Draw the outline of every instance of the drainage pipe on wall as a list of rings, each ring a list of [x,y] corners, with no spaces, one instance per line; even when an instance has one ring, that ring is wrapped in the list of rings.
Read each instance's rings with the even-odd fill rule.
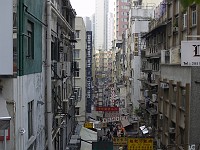
[[[46,52],[47,50],[46,59],[46,78],[47,94],[47,125],[48,129],[47,130],[48,146],[48,150],[52,150],[52,106],[51,91],[52,93],[51,84],[51,0],[46,0],[47,12],[47,43],[47,47]]]

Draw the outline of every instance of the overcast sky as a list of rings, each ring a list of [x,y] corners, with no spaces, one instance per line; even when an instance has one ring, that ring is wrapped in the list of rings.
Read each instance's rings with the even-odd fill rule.
[[[83,17],[88,16],[88,17],[92,16],[93,13],[95,13],[95,0],[70,0],[72,7],[76,10],[77,16],[81,16]],[[109,3],[110,7],[110,12],[113,12],[114,8],[113,9],[114,5],[114,0],[110,0],[110,5]]]
[[[70,0],[72,7],[76,10],[77,16],[85,17],[86,16],[90,17],[95,11],[95,0]],[[155,3],[157,5],[163,0],[143,0],[143,3]],[[110,4],[109,2],[110,8],[109,7],[111,13],[112,11],[113,13],[114,7],[114,0],[110,0]]]

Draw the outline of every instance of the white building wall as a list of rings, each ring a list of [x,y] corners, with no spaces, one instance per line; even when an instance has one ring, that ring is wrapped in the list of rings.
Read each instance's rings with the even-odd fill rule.
[[[83,21],[83,18],[79,17],[78,16],[75,20],[75,30],[80,30],[80,37],[81,38],[77,39],[77,42],[75,46],[75,49],[80,49],[80,52],[79,59],[74,60],[78,62],[79,62],[79,66],[80,70],[79,69],[80,76],[75,78],[75,85],[82,88],[82,95],[80,103],[79,101],[76,107],[79,107],[79,114],[81,115],[77,115],[77,120],[81,122],[83,122],[85,121],[86,101],[86,97],[85,99],[86,93],[86,89],[85,91],[86,83],[86,29],[85,25]]]
[[[18,76],[17,78],[9,79],[2,80],[3,89],[2,93],[7,102],[7,106],[10,117],[11,115],[10,130],[10,139],[7,143],[7,149],[12,150],[20,150],[19,146],[20,147],[24,147],[24,149],[28,149],[29,146],[34,142],[35,142],[36,149],[44,149],[45,143],[46,142],[45,137],[45,107],[46,106],[41,103],[45,103],[44,90],[44,78],[43,73],[36,73],[38,74],[34,74],[22,76]],[[28,102],[29,102],[33,100],[34,101],[33,112],[33,136],[30,138],[28,138]],[[25,133],[23,134],[22,135],[19,131],[24,128]],[[0,149],[3,149],[3,143],[0,143]],[[21,88],[18,87],[20,86]]]
[[[114,36],[114,31],[113,33],[114,27],[114,20],[113,13],[108,13],[108,26],[107,24],[108,28],[107,37],[108,37],[107,42],[108,50],[112,49],[112,43]]]
[[[139,105],[138,100],[142,99],[141,98],[141,94],[140,90],[141,86],[141,82],[137,79],[140,79],[141,65],[141,54],[140,56],[141,46],[140,44],[141,40],[140,33],[147,32],[148,30],[148,22],[150,21],[141,21],[144,16],[145,20],[147,19],[145,18],[151,18],[153,15],[153,9],[148,9],[150,10],[144,9],[143,10],[141,6],[141,9],[136,8],[132,8],[131,13],[133,18],[135,18],[131,23],[131,35],[134,35],[134,33],[138,33],[138,56],[134,56],[131,62],[131,66],[133,70],[134,74],[133,75],[132,87],[131,100],[133,103],[133,107],[138,107]],[[132,41],[131,45],[131,49],[134,50],[134,47],[135,45]],[[137,20],[140,19],[140,21]]]

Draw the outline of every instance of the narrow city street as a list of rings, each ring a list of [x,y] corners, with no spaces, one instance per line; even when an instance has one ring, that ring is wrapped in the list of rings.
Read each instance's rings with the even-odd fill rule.
[[[200,114],[200,6],[200,0],[0,0],[0,137],[0,150],[200,150],[200,122],[198,114]]]

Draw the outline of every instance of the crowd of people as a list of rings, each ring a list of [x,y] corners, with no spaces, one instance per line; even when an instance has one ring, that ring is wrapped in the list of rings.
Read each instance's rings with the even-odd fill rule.
[[[122,137],[126,136],[126,132],[123,126],[119,123],[111,123],[107,126],[109,127],[105,129],[105,133],[103,137],[100,137],[100,140],[105,141],[112,141],[112,137]]]

